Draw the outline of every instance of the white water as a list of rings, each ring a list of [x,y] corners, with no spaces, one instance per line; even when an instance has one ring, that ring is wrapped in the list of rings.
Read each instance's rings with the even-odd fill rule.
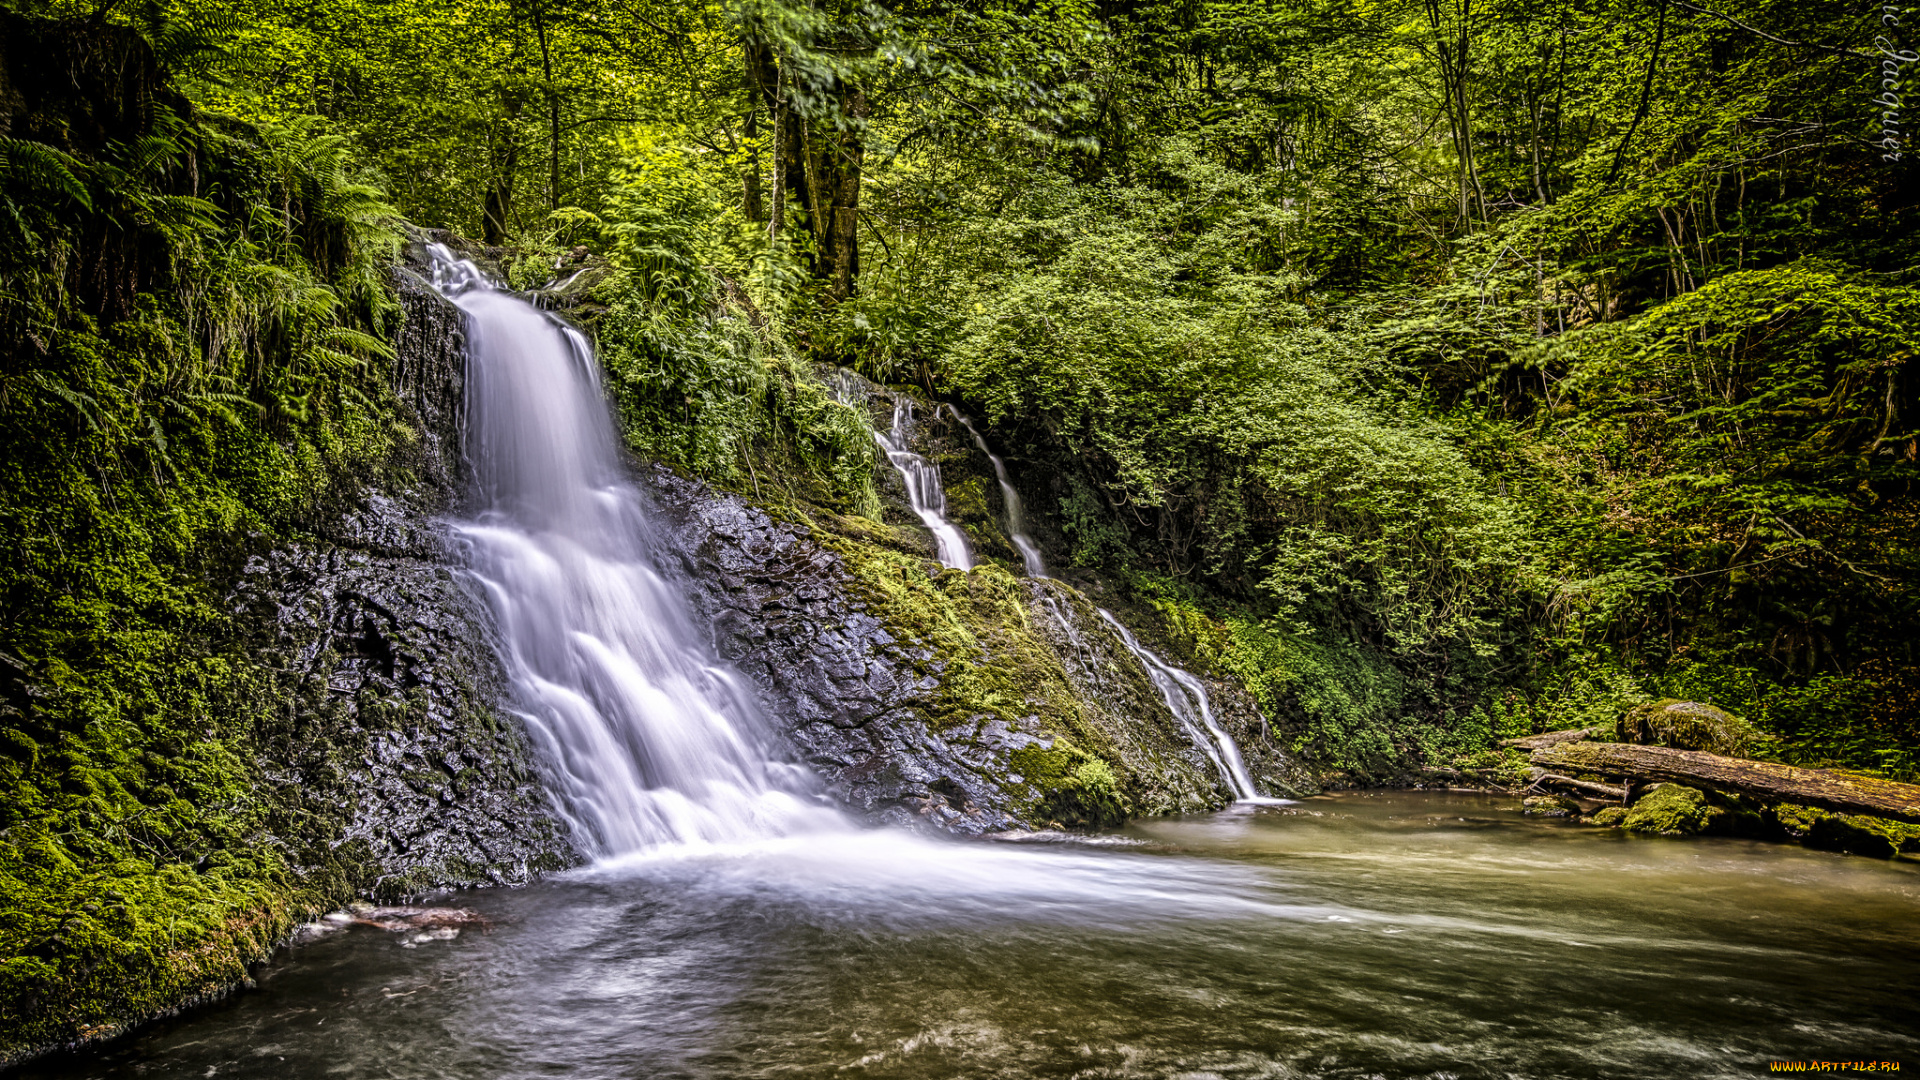
[[[1023,504],[1017,491],[1012,485],[1006,468],[1001,458],[992,453],[983,437],[966,417],[950,404],[947,407],[953,416],[969,433],[980,450],[991,462],[1002,494],[1006,510],[1006,529],[1010,540],[1020,553],[1027,576],[1043,578],[1049,576],[1039,548],[1025,532]]]
[[[1206,753],[1239,802],[1273,802],[1258,794],[1235,741],[1214,719],[1205,687],[1193,675],[1164,661],[1145,647],[1107,609],[1099,609],[1099,615],[1108,624],[1139,662],[1171,711],[1200,749]]]
[[[946,501],[937,466],[908,448],[912,417],[911,400],[898,395],[895,399],[890,432],[883,434],[876,430],[874,434],[892,466],[901,477],[907,490],[911,507],[934,536],[939,560],[946,567],[969,571],[974,565],[969,547],[962,532],[945,517]]]
[[[468,339],[467,450],[474,472],[480,513],[456,528],[472,573],[482,583],[495,617],[513,700],[543,758],[549,791],[581,850],[600,860],[670,844],[728,844],[844,825],[844,819],[814,798],[806,771],[771,759],[771,730],[738,677],[711,655],[677,595],[656,572],[646,549],[647,526],[637,493],[625,476],[590,346],[575,329],[486,281],[476,269],[436,249],[436,284],[466,314]]]
[[[1258,795],[1235,740],[1214,719],[1206,689],[1193,675],[1162,660],[1143,646],[1109,611],[1099,608],[1099,614],[1139,662],[1168,707],[1199,748],[1206,753],[1239,802],[1275,802]],[[1006,531],[1022,555],[1028,577],[1049,577],[1038,547],[1024,532],[1023,505],[1002,460],[989,449],[983,437],[964,415],[949,403],[948,409],[992,463],[1006,506]],[[1042,592],[1041,602],[1065,633],[1077,654],[1086,651],[1078,634],[1051,594]]]

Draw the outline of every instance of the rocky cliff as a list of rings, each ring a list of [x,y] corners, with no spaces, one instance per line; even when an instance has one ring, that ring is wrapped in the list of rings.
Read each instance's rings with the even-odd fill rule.
[[[540,788],[524,731],[509,710],[486,607],[460,568],[445,517],[459,510],[467,484],[460,444],[465,350],[460,314],[418,275],[416,261],[395,271],[405,318],[397,335],[394,389],[417,425],[418,437],[389,473],[401,483],[361,490],[320,522],[316,538],[266,552],[247,561],[231,598],[260,656],[285,675],[288,700],[285,727],[267,742],[266,774],[299,788],[302,801],[340,821],[332,843],[352,852],[360,891],[390,897],[429,888],[524,882],[534,874],[577,861]]]
[[[1162,814],[1216,809],[1232,799],[1216,768],[1162,700],[1145,671],[1080,587],[1061,580],[1023,578],[993,559],[968,572],[943,569],[896,476],[879,466],[884,511],[879,522],[788,505],[775,517],[742,499],[656,466],[644,474],[656,501],[666,563],[713,632],[716,649],[750,678],[800,758],[814,768],[848,807],[872,821],[968,834],[1066,824],[1109,824],[1133,814]],[[962,524],[975,548],[1018,564],[1018,554],[999,532],[990,466],[965,436],[935,419],[915,428],[916,448],[941,465],[982,504]],[[1239,743],[1257,782],[1271,795],[1312,790],[1312,779],[1279,748],[1252,698],[1235,684],[1204,680],[1216,716]],[[892,391],[851,379],[878,419],[891,410]]]

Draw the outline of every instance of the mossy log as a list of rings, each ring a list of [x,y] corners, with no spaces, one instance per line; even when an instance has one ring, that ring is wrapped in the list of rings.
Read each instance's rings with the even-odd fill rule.
[[[1534,751],[1532,761],[1535,766],[1686,784],[1778,802],[1788,802],[1849,814],[1865,815],[1920,824],[1920,786],[1811,768],[1721,756],[1703,752],[1612,743],[1566,742]]]

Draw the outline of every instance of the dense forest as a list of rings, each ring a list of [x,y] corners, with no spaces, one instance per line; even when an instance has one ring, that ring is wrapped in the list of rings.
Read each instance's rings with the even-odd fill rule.
[[[1190,646],[1251,680],[1320,683],[1308,746],[1330,764],[1381,773],[1405,753],[1437,755],[1500,730],[1649,695],[1707,698],[1743,714],[1788,758],[1914,774],[1913,567],[1914,389],[1905,378],[1920,296],[1909,292],[1916,188],[1907,165],[1882,159],[1875,40],[1891,32],[1878,8],[1777,4],[1259,3],[1056,5],[344,4],[38,12],[137,26],[173,61],[193,131],[242,130],[257,153],[328,174],[359,228],[435,227],[507,247],[525,286],[581,247],[615,267],[597,324],[635,450],[740,486],[783,424],[826,457],[858,452],[816,415],[773,415],[761,387],[773,358],[836,363],[968,404],[1018,460],[1062,471],[1063,562],[1118,576],[1169,612],[1206,620]],[[284,402],[316,362],[294,351],[249,400]],[[214,376],[232,378],[211,330],[180,336]],[[13,143],[16,208],[37,176],[28,143]],[[89,415],[39,390],[50,423]],[[16,251],[37,226],[15,209]],[[187,238],[203,223],[153,221]],[[766,341],[740,341],[741,313]]]
[[[1902,72],[1903,11],[1783,0],[1059,0],[817,0],[350,0],[8,1],[0,95],[0,372],[0,758],[8,892],[51,896],[103,866],[140,862],[152,897],[212,926],[246,905],[292,906],[284,855],[243,841],[290,806],[251,797],[244,746],[272,737],[273,670],[221,639],[217,583],[247,551],[289,535],[411,439],[387,388],[395,307],[388,267],[408,236],[463,237],[524,288],[565,288],[598,343],[629,450],[792,512],[870,513],[871,440],[816,383],[827,364],[962,406],[1022,474],[1051,476],[1054,503],[1029,506],[1059,574],[1098,576],[1159,620],[1182,661],[1247,685],[1314,769],[1355,782],[1390,781],[1424,765],[1503,767],[1497,739],[1603,721],[1653,698],[1710,701],[1745,719],[1755,757],[1920,780],[1919,393],[1905,366],[1920,345],[1920,177],[1883,130],[1883,59]],[[75,44],[67,98],[23,101],[17,87],[54,39]],[[6,959],[7,995],[47,977],[55,956]],[[4,935],[52,916],[10,899]]]

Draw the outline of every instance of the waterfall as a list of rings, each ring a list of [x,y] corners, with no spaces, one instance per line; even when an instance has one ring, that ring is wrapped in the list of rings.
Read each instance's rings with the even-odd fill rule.
[[[1018,493],[1011,483],[1007,470],[1001,458],[992,453],[983,437],[966,417],[950,404],[946,406],[955,419],[966,429],[981,452],[987,456],[994,470],[1006,508],[1006,529],[1010,540],[1021,554],[1026,574],[1030,577],[1049,577],[1039,548],[1025,532],[1023,504]]]
[[[1214,719],[1205,687],[1193,675],[1164,661],[1145,647],[1107,609],[1099,609],[1099,615],[1115,632],[1142,667],[1170,710],[1199,748],[1207,755],[1224,781],[1228,784],[1238,802],[1266,802],[1254,786],[1235,741]]]
[[[458,542],[496,617],[499,649],[517,711],[535,741],[556,808],[585,854],[602,859],[672,843],[733,842],[838,826],[844,820],[813,797],[810,773],[772,759],[773,732],[738,676],[714,657],[691,622],[683,600],[657,573],[647,550],[649,529],[638,493],[624,473],[592,350],[580,332],[488,282],[478,270],[435,245],[435,285],[466,314],[468,353],[466,448],[472,465],[478,514],[455,528]]]
[[[875,438],[904,482],[912,509],[934,536],[939,560],[946,567],[969,571],[973,565],[971,552],[963,533],[945,517],[946,502],[939,472],[936,466],[908,448],[912,417],[911,398],[895,396],[891,427],[887,434],[874,431]]]

